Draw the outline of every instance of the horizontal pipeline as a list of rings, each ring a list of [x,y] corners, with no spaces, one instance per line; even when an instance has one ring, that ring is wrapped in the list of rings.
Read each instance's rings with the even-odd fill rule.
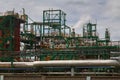
[[[59,66],[57,67],[62,66],[60,67],[65,66],[71,66],[69,67],[73,66],[71,67],[80,66],[115,66],[120,67],[120,62],[117,60],[52,60],[50,61],[41,61],[27,62],[12,62],[14,63],[10,62],[0,62],[0,68],[12,68],[10,67],[18,68],[33,67],[48,67],[52,66],[53,67],[54,66],[56,67]]]

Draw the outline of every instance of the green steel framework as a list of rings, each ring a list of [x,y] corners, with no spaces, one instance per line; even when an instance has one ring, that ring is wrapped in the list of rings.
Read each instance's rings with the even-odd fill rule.
[[[110,30],[106,29],[105,34],[105,38],[104,40],[100,40],[98,35],[97,34],[97,24],[87,23],[87,24],[83,26],[83,36],[77,37],[75,35],[73,36],[64,37],[66,33],[65,29],[69,29],[69,35],[71,35],[75,32],[71,32],[71,31],[70,27],[66,26],[66,15],[63,11],[59,10],[44,10],[43,13],[43,22],[35,22],[26,24],[28,27],[28,24],[31,28],[29,29],[32,29],[33,27],[34,37],[33,36],[26,41],[30,42],[28,44],[32,43],[30,44],[32,50],[33,48],[35,51],[34,53],[33,49],[32,51],[25,54],[23,53],[20,55],[25,56],[35,56],[39,57],[40,60],[55,60],[57,59],[62,60],[80,59],[90,58],[101,59],[109,59],[110,57],[110,52],[113,51],[117,51],[119,50],[118,46],[110,46],[108,45],[110,41],[110,36],[109,31]],[[62,49],[55,49],[55,44],[53,40],[53,46],[51,48],[45,47],[44,47],[43,41],[47,39],[51,39],[64,40],[65,44],[66,44],[66,48]],[[60,34],[56,35],[51,35],[49,34],[53,31],[56,31]],[[37,30],[39,32],[39,36],[36,35]],[[27,34],[30,37],[30,34],[33,35],[32,31],[31,33]],[[38,43],[39,42],[43,45],[41,46],[37,45],[40,43]],[[91,44],[87,43],[90,41],[93,43]],[[101,44],[104,44],[104,46],[99,45]],[[74,44],[76,45],[74,46],[70,46]],[[85,40],[88,40],[86,43]],[[28,47],[26,50],[29,49]],[[27,29],[26,31],[28,31]],[[63,32],[63,36],[62,34]],[[31,41],[32,40],[34,41]]]
[[[76,35],[72,36],[65,37],[66,32],[67,34],[66,29],[70,30],[68,31],[69,35],[72,35],[73,33],[70,28],[66,24],[66,15],[63,11],[59,10],[44,10],[43,13],[43,22],[38,22],[28,23],[28,15],[26,21],[23,25],[23,30],[20,35],[21,37],[21,42],[23,42],[25,46],[24,47],[23,51],[20,52],[20,56],[23,57],[27,58],[30,57],[37,57],[41,60],[62,60],[81,59],[86,59],[86,58],[90,59],[94,58],[95,59],[109,59],[110,57],[110,52],[113,51],[119,51],[119,46],[109,46],[110,38],[110,34],[108,29],[106,29],[105,34],[105,38],[104,40],[100,40],[98,35],[97,34],[97,26],[96,24],[88,23],[84,26],[83,27],[83,36],[78,37],[74,36]],[[13,35],[14,33],[13,28],[15,24],[13,23],[16,22],[13,17],[9,16],[8,17],[4,19],[4,16],[3,19],[0,23],[0,30],[7,32],[6,30],[9,29],[10,31],[10,36],[3,38],[2,36],[1,39],[3,42],[4,43],[0,44],[0,48],[1,50],[5,50],[3,46],[7,41],[7,40],[11,41],[10,44],[9,48],[6,49],[9,51],[14,51],[14,46],[12,40]],[[66,45],[65,48],[57,49],[56,50],[54,46],[55,46],[54,39],[59,40],[63,40],[65,45]],[[45,47],[44,44],[41,46],[40,47],[39,43],[42,44],[45,39],[53,39],[53,43],[54,43],[52,48],[48,47]],[[56,31],[60,34],[52,36],[49,34],[53,31]],[[10,27],[6,28],[6,23],[8,23],[9,22]],[[103,46],[99,45],[101,44],[106,44]],[[86,43],[85,40],[88,40]],[[63,32],[63,36],[62,34]],[[49,35],[46,35],[47,34]],[[92,42],[89,42],[90,41]]]
[[[48,32],[48,37],[49,35],[50,32],[49,32],[51,29],[55,31],[59,30],[57,31],[59,32],[58,36],[62,36],[62,32],[63,30],[63,35],[65,35],[66,31],[65,30],[70,28],[67,26],[66,25],[66,13],[65,13],[61,10],[44,10],[43,13],[43,37],[45,34],[47,30]]]

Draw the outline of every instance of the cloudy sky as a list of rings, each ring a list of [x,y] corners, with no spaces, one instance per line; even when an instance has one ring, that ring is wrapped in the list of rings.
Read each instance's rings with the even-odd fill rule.
[[[97,27],[98,31],[101,38],[105,36],[104,35],[105,28],[109,28],[111,35],[111,40],[120,40],[120,7],[120,0],[0,0],[0,12],[3,12],[13,10],[14,7],[16,12],[21,12],[23,7],[24,8],[25,8],[27,14],[35,21],[42,21],[42,12],[43,10],[52,9],[60,9],[64,11],[67,15],[67,25],[74,27],[77,33],[83,33],[81,32],[83,24],[90,21],[94,23],[98,22],[96,23],[98,24]]]

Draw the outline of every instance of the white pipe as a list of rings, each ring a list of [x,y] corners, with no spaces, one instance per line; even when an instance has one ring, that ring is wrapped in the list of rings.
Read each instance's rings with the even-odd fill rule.
[[[27,62],[13,62],[13,66],[16,68],[21,68],[25,67],[23,68],[28,67],[43,67],[46,66],[44,67],[51,66],[59,66],[57,67],[62,66],[73,66],[71,67],[78,66],[116,66],[120,67],[120,62],[116,60],[54,60],[50,61],[41,61]],[[0,62],[0,68],[8,68],[12,67],[11,62]]]
[[[37,61],[33,62],[34,64],[34,66],[120,66],[120,62],[119,62],[116,60],[56,60],[54,61]]]

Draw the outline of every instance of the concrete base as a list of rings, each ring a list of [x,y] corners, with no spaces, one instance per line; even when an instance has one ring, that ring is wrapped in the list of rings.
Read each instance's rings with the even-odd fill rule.
[[[27,74],[17,74],[13,73],[15,74],[12,73],[10,74],[3,74],[2,77],[3,80],[88,80],[86,79],[95,80],[120,80],[120,76],[88,76],[90,77],[86,76],[45,76],[38,74],[31,74],[33,73]]]

